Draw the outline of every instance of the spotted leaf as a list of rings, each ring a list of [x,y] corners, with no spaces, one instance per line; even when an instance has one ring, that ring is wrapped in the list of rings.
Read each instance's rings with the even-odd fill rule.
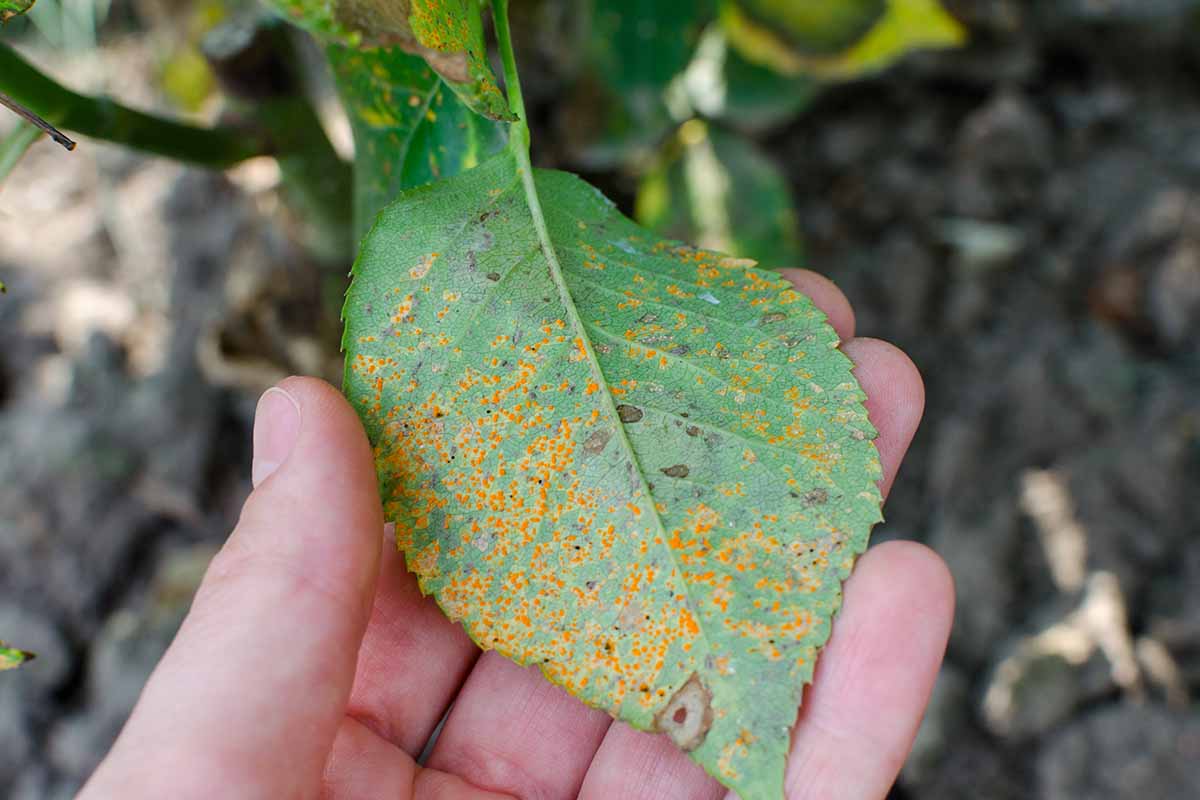
[[[300,25],[327,38],[357,47],[396,46],[423,58],[473,111],[496,120],[511,120],[512,116],[487,59],[479,0],[274,0],[275,4]]]
[[[361,414],[374,448],[385,511],[419,584],[478,644],[540,670],[580,699],[642,729],[666,733],[697,762],[746,800],[781,799],[789,729],[840,600],[841,584],[880,516],[879,465],[862,393],[824,315],[778,276],[739,260],[659,239],[620,215],[598,191],[568,174],[544,171],[523,176],[510,149],[457,177],[407,192],[382,213],[360,252],[346,306],[346,393]]]

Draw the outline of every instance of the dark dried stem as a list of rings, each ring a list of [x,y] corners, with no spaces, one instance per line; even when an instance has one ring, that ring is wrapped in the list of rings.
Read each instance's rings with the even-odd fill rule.
[[[36,114],[0,92],[0,104],[6,107],[31,124],[48,134],[54,141],[62,146],[68,151],[73,151],[77,143],[71,139],[45,120]]]

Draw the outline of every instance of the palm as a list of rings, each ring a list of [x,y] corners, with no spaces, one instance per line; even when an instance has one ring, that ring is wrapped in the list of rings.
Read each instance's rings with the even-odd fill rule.
[[[318,412],[305,426],[283,476],[262,485],[249,500],[237,530],[207,575],[189,619],[150,683],[123,736],[84,794],[120,787],[122,796],[192,796],[219,784],[225,797],[403,798],[448,800],[503,797],[659,800],[721,798],[726,792],[663,737],[633,731],[546,682],[539,673],[478,649],[422,595],[390,542],[373,539],[380,527],[373,473],[360,427],[347,406],[329,388],[298,380],[291,388]],[[788,767],[788,797],[880,798],[886,794],[910,747],[944,649],[954,602],[952,586],[942,561],[919,545],[893,541],[867,552],[847,585],[845,601],[800,712]],[[876,426],[886,494],[919,419],[923,402],[920,380],[904,355],[880,341],[853,339],[853,315],[839,291],[812,273],[794,272],[791,279],[823,308],[847,344]],[[416,763],[443,717],[446,721],[423,767]]]

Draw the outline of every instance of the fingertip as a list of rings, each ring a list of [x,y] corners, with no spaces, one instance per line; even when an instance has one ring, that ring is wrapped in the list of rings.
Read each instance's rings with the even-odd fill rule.
[[[908,540],[891,540],[869,549],[861,558],[848,584],[847,598],[853,583],[865,583],[895,598],[907,598],[908,602],[917,601],[922,603],[921,619],[931,623],[934,632],[943,627],[948,634],[953,614],[956,593],[954,579],[946,563],[934,550],[923,544]]]
[[[885,496],[889,492],[904,457],[922,418],[925,404],[925,388],[919,370],[906,353],[890,343],[876,339],[859,337],[845,343],[841,349],[855,364],[855,374],[867,397],[866,404],[871,421],[879,433],[876,442],[883,474],[879,487]]]
[[[801,707],[788,766],[788,796],[794,800],[832,796],[882,797],[893,783],[910,750],[942,660],[953,616],[953,581],[942,559],[921,544],[892,540],[867,551],[846,584],[844,605],[835,621],[832,635],[818,662],[814,679]]]
[[[855,336],[856,320],[852,305],[837,285],[830,279],[810,270],[797,268],[779,269],[779,273],[789,280],[797,291],[809,297],[818,308],[824,313],[842,341],[847,341]]]

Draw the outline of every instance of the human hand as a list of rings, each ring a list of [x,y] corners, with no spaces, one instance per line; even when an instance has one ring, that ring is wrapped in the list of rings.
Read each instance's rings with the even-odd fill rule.
[[[233,535],[213,561],[179,634],[151,677],[124,731],[80,798],[193,798],[459,799],[504,797],[675,800],[725,797],[725,791],[665,738],[635,731],[548,684],[538,671],[480,651],[418,589],[384,530],[370,448],[355,413],[334,389],[316,380],[292,377],[260,399],[254,431],[254,488]],[[953,584],[943,561],[921,545],[896,541],[874,547],[861,558],[845,589],[845,600],[800,711],[787,770],[788,798],[883,798],[908,754],[945,648],[953,611]],[[854,338],[854,315],[840,290],[812,272],[793,270],[787,276],[826,312],[854,362],[875,425],[886,494],[923,412],[923,388],[918,373],[901,351],[876,340]],[[451,703],[453,709],[424,767],[415,762]]]

